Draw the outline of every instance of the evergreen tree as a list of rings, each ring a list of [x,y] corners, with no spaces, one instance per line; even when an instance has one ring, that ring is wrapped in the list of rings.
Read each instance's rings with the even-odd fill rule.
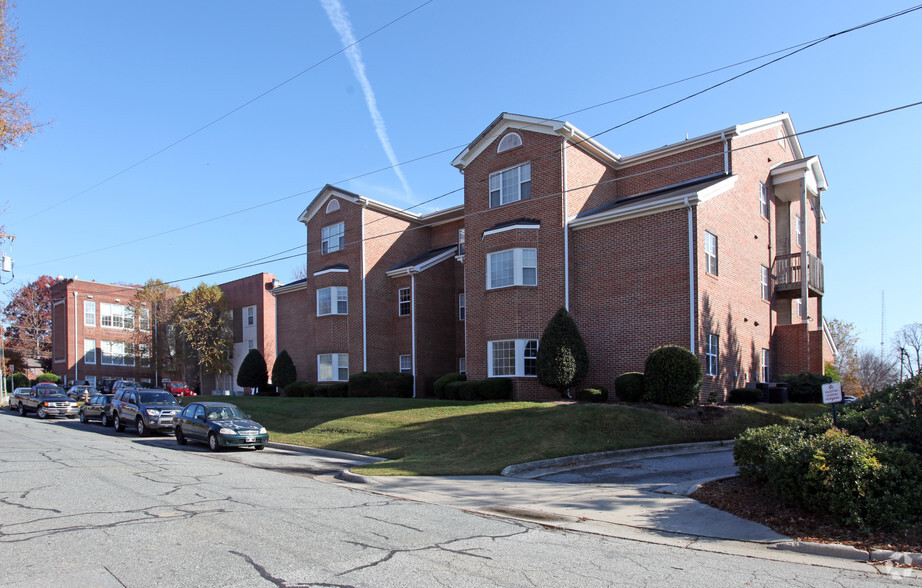
[[[244,387],[249,387],[256,391],[267,384],[268,380],[268,370],[267,365],[263,356],[256,348],[250,350],[242,362],[237,375],[236,380],[237,385]]]
[[[586,376],[589,366],[588,353],[584,342],[574,321],[566,309],[561,308],[548,323],[540,339],[537,355],[537,377],[541,384],[558,390],[563,398],[568,396],[568,389],[575,386]]]
[[[282,350],[276,359],[272,371],[272,381],[274,385],[280,388],[284,388],[297,380],[297,375],[296,368],[291,357],[286,350]]]

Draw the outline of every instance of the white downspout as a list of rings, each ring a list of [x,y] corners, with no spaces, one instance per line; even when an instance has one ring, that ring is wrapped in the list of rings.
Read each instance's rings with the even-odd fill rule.
[[[362,296],[362,332],[363,372],[367,372],[367,303],[366,278],[366,258],[365,235],[365,212],[368,203],[366,199],[362,204],[361,215],[361,236],[360,234],[362,263],[361,274]]]
[[[75,370],[74,381],[76,382],[78,378],[79,351],[78,344],[78,314],[77,303],[78,291],[73,291],[74,298],[75,314],[74,323],[74,339],[75,345],[74,349],[75,353],[75,365],[74,363]]]
[[[725,136],[725,131],[721,131],[721,141],[723,142],[724,150],[724,173],[729,175],[729,147],[728,142]]]
[[[696,335],[695,312],[696,305],[695,294],[694,248],[693,225],[693,211],[687,195],[684,199],[684,203],[687,208],[688,212],[687,216],[688,220],[688,244],[689,266],[689,289],[690,333],[690,351],[696,355]]]
[[[563,209],[564,250],[564,307],[568,313],[570,309],[569,302],[569,227],[568,194],[567,161],[567,143],[569,139],[573,134],[573,130],[570,129],[567,136],[563,138],[562,159]]]
[[[417,332],[416,327],[416,314],[415,271],[411,271],[411,324],[412,338],[411,342],[412,364],[413,388],[413,398],[417,398],[417,368],[416,345]]]

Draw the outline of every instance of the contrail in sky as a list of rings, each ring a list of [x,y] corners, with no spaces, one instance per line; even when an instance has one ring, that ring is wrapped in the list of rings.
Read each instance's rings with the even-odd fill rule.
[[[365,73],[365,67],[359,47],[356,42],[348,15],[339,0],[321,0],[322,5],[326,12],[332,24],[338,33],[344,46],[348,47],[345,52],[355,76],[361,85],[378,137],[393,168],[401,182],[408,198],[412,195],[409,185],[399,166],[399,162],[389,140],[385,123],[377,107],[375,95],[370,83]]]

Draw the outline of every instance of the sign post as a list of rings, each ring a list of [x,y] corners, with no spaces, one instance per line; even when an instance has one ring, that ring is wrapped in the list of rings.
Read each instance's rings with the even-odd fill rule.
[[[823,404],[832,404],[832,411],[834,426],[838,428],[835,404],[843,402],[843,397],[840,384],[838,383],[822,384]]]

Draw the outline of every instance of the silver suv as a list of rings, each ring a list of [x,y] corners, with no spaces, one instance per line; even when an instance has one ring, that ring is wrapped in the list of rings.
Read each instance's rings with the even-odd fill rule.
[[[114,427],[117,432],[123,431],[126,426],[134,428],[140,436],[146,436],[155,431],[172,432],[175,415],[181,411],[181,407],[173,395],[164,391],[150,389],[125,387],[118,390],[113,397],[111,407],[111,416]]]

